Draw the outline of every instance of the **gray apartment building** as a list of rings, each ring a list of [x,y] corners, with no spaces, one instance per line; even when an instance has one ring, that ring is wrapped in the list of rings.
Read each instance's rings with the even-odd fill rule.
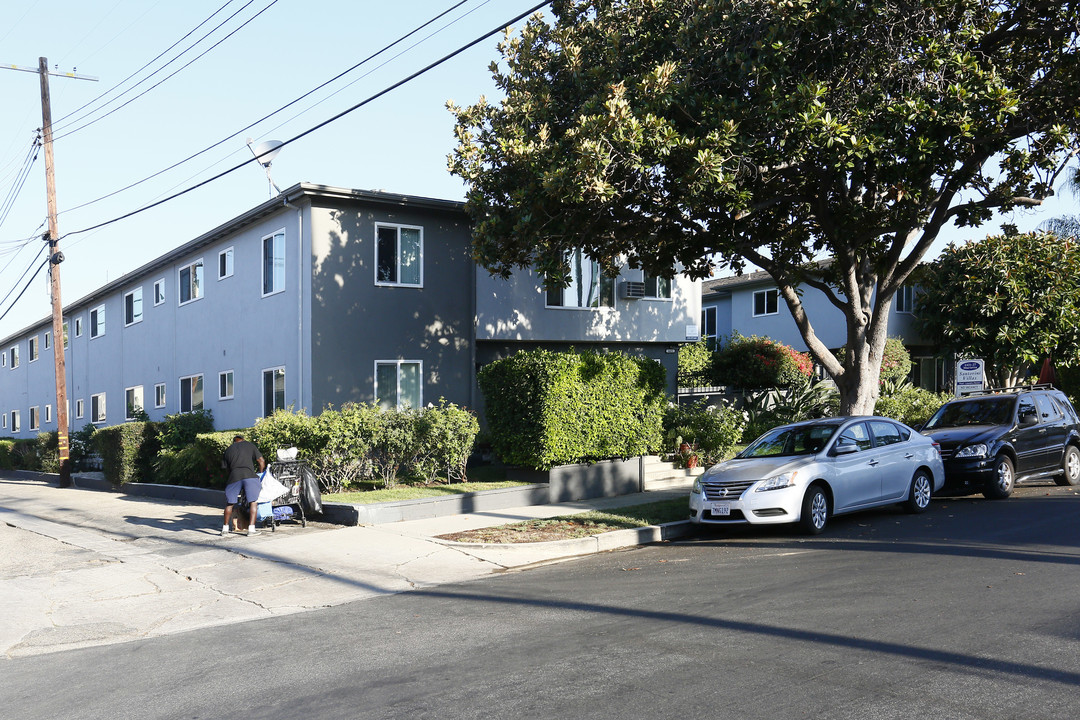
[[[211,410],[219,429],[246,427],[279,407],[313,412],[352,401],[416,407],[444,399],[476,410],[482,407],[475,375],[483,363],[529,348],[618,350],[649,357],[664,365],[674,395],[678,345],[697,338],[701,306],[700,283],[682,277],[651,278],[625,266],[617,279],[602,278],[595,264],[580,255],[570,258],[576,282],[564,290],[547,291],[538,275],[523,271],[508,280],[493,278],[470,258],[470,220],[459,202],[301,183],[65,307],[65,354],[71,430],[122,423],[141,408],[153,419],[202,408]],[[0,341],[0,436],[28,437],[57,428],[51,321],[45,319]]]

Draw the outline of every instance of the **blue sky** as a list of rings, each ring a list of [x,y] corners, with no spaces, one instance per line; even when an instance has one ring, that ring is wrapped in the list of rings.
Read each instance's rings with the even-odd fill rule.
[[[179,167],[104,200],[77,208],[154,174],[222,140],[343,71],[454,5],[458,0],[413,0],[393,4],[360,0],[231,0],[100,0],[25,0],[0,16],[0,64],[35,67],[42,55],[58,70],[99,77],[99,82],[50,77],[62,250],[68,260],[61,266],[65,306],[270,197],[265,174],[254,164],[147,212],[91,232],[76,232],[136,210],[251,158],[245,140],[289,139],[374,94],[535,5],[538,0],[469,0],[413,38],[298,104]],[[449,98],[463,105],[496,93],[487,65],[498,58],[495,35],[437,69],[283,149],[272,165],[273,179],[282,189],[299,181],[449,199],[463,198],[463,184],[446,171],[446,156],[454,146],[452,117],[444,105]],[[0,68],[0,203],[18,180],[34,131],[42,125],[38,76]],[[26,282],[20,280],[41,247],[40,241],[19,242],[43,231],[46,214],[44,156],[40,154],[0,229],[0,296]],[[46,275],[42,272],[0,324],[0,339],[48,317],[50,310]],[[1044,218],[1076,212],[1076,200],[1067,194],[1036,213],[1006,218],[1027,231]],[[127,94],[123,92],[234,12],[238,15],[175,62]],[[81,108],[116,86],[194,29],[191,37],[106,97],[117,101]],[[998,222],[973,231],[950,231],[939,244],[981,237],[999,228]],[[171,78],[164,78],[250,19],[250,23]]]

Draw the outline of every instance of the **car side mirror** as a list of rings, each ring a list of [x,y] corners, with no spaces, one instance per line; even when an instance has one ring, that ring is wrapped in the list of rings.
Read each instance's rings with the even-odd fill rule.
[[[843,455],[855,453],[859,451],[858,445],[849,441],[839,441],[834,447],[833,451],[835,455]]]
[[[1021,427],[1029,427],[1035,425],[1038,421],[1037,414],[1033,412],[1025,412],[1020,417],[1019,423]]]

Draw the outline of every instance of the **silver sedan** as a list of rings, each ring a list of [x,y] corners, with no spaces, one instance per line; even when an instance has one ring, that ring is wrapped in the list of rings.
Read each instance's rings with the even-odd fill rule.
[[[799,523],[810,535],[822,532],[831,516],[896,503],[902,504],[908,512],[925,512],[932,497],[944,484],[943,463],[936,443],[903,424],[887,418],[862,416],[821,419],[778,427],[762,435],[736,457],[708,469],[695,483],[690,498],[690,520],[703,525]]]

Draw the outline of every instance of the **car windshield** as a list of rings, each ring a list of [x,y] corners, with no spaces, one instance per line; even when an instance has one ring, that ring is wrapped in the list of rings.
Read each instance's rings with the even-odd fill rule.
[[[939,409],[923,428],[924,430],[977,425],[1006,425],[1011,423],[1015,401],[1015,397],[998,397],[950,402]]]
[[[777,428],[763,435],[737,456],[741,458],[748,458],[793,455],[812,455],[820,452],[839,426],[835,424],[815,424]]]

